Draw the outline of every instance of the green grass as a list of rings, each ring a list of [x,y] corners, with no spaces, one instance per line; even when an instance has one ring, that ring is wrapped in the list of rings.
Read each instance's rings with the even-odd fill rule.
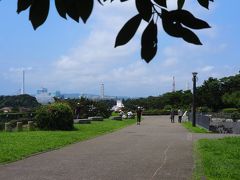
[[[191,132],[196,133],[208,133],[211,132],[203,128],[196,126],[197,127],[193,127],[191,122],[182,122],[181,124],[187,129]]]
[[[196,166],[194,174],[194,179],[203,179],[216,180],[231,180],[229,179],[235,180],[240,179],[240,137],[227,137],[227,138],[211,140],[203,139],[198,141],[195,145],[195,154],[197,158],[196,158],[195,162]]]
[[[119,113],[117,112],[112,112],[111,116],[119,116]]]
[[[122,128],[135,123],[135,119],[131,120],[125,120],[121,121],[105,120],[102,122],[92,122],[92,124],[86,124],[82,125],[78,124],[75,125],[75,131],[33,131],[27,132],[29,131],[21,132],[0,132],[0,163],[5,163],[15,161],[29,156],[36,153],[43,152],[62,147],[66,145],[88,139],[104,134],[115,131],[118,129]]]

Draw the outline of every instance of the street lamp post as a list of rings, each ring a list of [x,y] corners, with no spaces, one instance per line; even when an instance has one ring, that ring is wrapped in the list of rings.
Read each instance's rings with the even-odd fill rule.
[[[192,112],[193,117],[192,120],[192,126],[195,127],[196,125],[196,78],[198,77],[196,77],[198,73],[196,72],[194,72],[192,73],[193,77],[193,97]]]

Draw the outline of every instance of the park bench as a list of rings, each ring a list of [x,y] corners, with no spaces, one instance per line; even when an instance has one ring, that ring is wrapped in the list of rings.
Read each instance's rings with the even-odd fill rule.
[[[89,119],[74,119],[74,123],[83,124],[91,124],[91,120]]]
[[[120,120],[121,122],[122,118],[121,116],[113,116],[109,118],[112,120]]]
[[[94,121],[103,121],[103,117],[101,116],[95,116],[93,117],[88,117],[89,120]]]

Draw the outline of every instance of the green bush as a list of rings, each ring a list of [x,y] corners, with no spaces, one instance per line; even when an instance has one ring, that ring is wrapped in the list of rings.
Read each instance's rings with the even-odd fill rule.
[[[35,118],[37,127],[43,130],[72,130],[73,128],[73,113],[69,105],[68,105],[64,103],[53,103],[55,104],[46,105],[41,107],[37,110]]]
[[[224,113],[237,113],[238,111],[238,109],[236,108],[226,108],[222,110]]]

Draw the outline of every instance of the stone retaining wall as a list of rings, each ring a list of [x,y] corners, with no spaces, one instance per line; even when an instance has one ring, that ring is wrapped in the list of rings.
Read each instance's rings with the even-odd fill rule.
[[[239,120],[235,122],[234,123],[232,119],[230,119],[213,118],[212,118],[210,122],[209,130],[213,132],[220,133],[227,133],[240,134],[240,120]]]

